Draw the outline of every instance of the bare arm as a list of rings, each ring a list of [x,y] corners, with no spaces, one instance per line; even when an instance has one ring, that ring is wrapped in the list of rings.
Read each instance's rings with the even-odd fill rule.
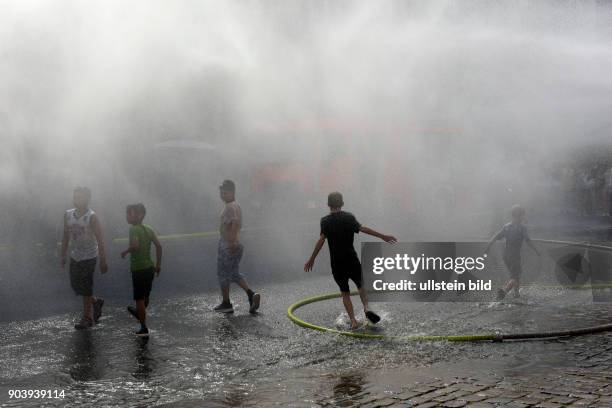
[[[503,229],[498,232],[490,239],[484,252],[486,255],[490,250],[490,249],[494,242],[500,238],[500,234],[502,233]]]
[[[376,237],[384,241],[389,243],[393,243],[397,242],[397,240],[394,236],[388,235],[383,234],[370,228],[365,226],[362,226],[359,228],[360,232]]]
[[[64,217],[64,222],[63,233],[60,252],[61,264],[61,268],[65,267],[67,251],[68,250],[69,238],[69,232],[67,222],[65,216]]]
[[[135,252],[139,250],[140,248],[140,244],[138,238],[134,235],[130,234],[129,243],[129,244],[128,248],[121,253],[121,257],[124,258],[127,254]]]
[[[91,220],[93,231],[97,241],[98,245],[100,261],[100,268],[102,274],[106,273],[108,269],[106,259],[105,245],[102,231],[100,223],[98,217],[94,214]]]
[[[159,276],[161,270],[162,254],[162,247],[156,234],[153,231],[152,240],[152,241],[156,249],[156,275]]]
[[[315,245],[313,252],[311,256],[304,266],[304,270],[305,272],[309,272],[313,268],[314,262],[325,242],[326,238],[324,234],[321,234],[318,240]]]

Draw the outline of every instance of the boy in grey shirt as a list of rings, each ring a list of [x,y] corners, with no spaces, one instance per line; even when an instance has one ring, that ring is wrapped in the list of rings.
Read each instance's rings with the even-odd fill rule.
[[[522,273],[521,248],[524,240],[539,257],[541,255],[531,240],[523,223],[525,214],[525,210],[520,205],[514,205],[511,210],[512,222],[505,224],[500,231],[495,234],[488,243],[485,253],[489,252],[490,248],[494,242],[505,237],[505,245],[503,259],[506,266],[510,274],[510,279],[502,288],[498,289],[497,296],[497,300],[502,300],[512,288],[514,291],[514,297],[519,297],[520,277]]]

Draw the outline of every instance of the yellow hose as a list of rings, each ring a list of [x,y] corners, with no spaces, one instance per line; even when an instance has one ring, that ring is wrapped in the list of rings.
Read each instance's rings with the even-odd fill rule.
[[[287,311],[288,318],[297,325],[306,328],[323,332],[358,338],[369,339],[407,341],[496,341],[511,340],[540,339],[556,337],[573,336],[598,333],[608,331],[612,331],[612,324],[608,324],[577,329],[561,331],[510,334],[490,333],[463,335],[442,335],[420,336],[388,336],[383,334],[365,333],[350,331],[344,331],[317,325],[307,322],[297,317],[294,313],[297,309],[308,304],[341,297],[341,293],[331,293],[303,299],[290,305]],[[359,292],[351,292],[351,296],[357,295]]]

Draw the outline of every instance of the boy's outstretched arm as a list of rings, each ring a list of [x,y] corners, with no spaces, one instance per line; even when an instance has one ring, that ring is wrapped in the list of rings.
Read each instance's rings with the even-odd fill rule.
[[[162,252],[162,247],[156,234],[153,231],[151,239],[156,249],[156,275],[159,276],[161,270]]]
[[[484,252],[486,254],[488,254],[490,249],[494,242],[501,238],[501,237],[503,233],[503,229],[498,232],[490,239]]]
[[[94,214],[91,220],[94,234],[96,238],[98,244],[100,261],[100,270],[102,274],[106,273],[108,269],[106,258],[105,245],[102,231],[100,223],[98,217]]]
[[[379,238],[384,241],[390,243],[396,243],[397,239],[393,236],[380,233],[370,228],[365,226],[362,226],[359,228],[360,232]]]
[[[326,239],[325,235],[321,233],[320,237],[316,243],[312,254],[308,261],[306,262],[304,266],[304,270],[305,272],[309,272],[313,268],[314,262],[318,254],[323,246]]]

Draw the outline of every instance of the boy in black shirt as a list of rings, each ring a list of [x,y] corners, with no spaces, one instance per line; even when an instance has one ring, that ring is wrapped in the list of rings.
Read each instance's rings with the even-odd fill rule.
[[[354,234],[361,232],[377,237],[389,243],[397,242],[395,237],[382,234],[367,227],[360,225],[353,214],[340,210],[344,204],[342,195],[338,192],[333,192],[328,195],[328,204],[331,213],[321,219],[321,230],[320,237],[315,246],[313,253],[304,266],[305,273],[312,270],[315,259],[327,239],[329,244],[332,272],[334,279],[338,285],[342,294],[343,303],[351,322],[351,329],[359,328],[359,324],[355,318],[352,303],[350,298],[349,279],[357,285],[366,316],[371,322],[376,323],[380,320],[379,316],[368,310],[366,291],[362,286],[361,266],[353,245]]]

